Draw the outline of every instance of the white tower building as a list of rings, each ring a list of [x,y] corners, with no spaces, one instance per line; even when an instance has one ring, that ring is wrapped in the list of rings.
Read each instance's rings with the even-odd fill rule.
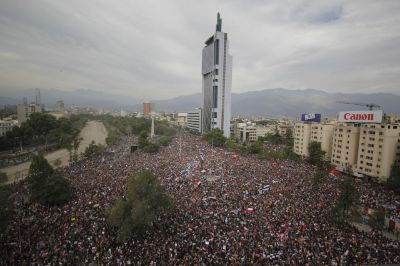
[[[215,128],[219,128],[223,130],[225,136],[230,137],[231,101],[232,65],[232,57],[229,53],[229,45],[227,33],[221,32],[222,25],[222,21],[218,12],[216,30],[215,34],[208,38],[202,52],[202,92],[203,100],[202,117],[203,121],[202,126],[202,132],[205,133]]]

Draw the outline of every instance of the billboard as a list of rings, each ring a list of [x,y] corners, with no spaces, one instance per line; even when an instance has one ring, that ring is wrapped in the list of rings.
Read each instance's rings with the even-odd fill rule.
[[[321,120],[321,114],[315,113],[310,113],[308,114],[302,114],[301,119],[301,121],[308,122],[320,122]]]
[[[339,112],[338,119],[339,122],[343,122],[362,123],[380,123],[382,122],[383,112],[382,110],[372,110],[368,111],[362,110],[364,111],[349,111]]]

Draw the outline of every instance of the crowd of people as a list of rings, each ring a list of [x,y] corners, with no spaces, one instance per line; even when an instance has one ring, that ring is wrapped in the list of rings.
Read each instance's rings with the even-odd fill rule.
[[[315,168],[302,161],[280,160],[264,160],[252,155],[236,157],[225,149],[212,147],[200,138],[186,133],[179,133],[168,147],[162,147],[157,154],[146,154],[139,151],[131,154],[127,150],[126,141],[121,142],[109,153],[92,157],[58,170],[71,180],[74,191],[73,200],[61,207],[46,207],[30,201],[25,181],[15,185],[16,193],[14,197],[16,213],[12,223],[0,239],[0,265],[48,264],[143,265],[245,265],[256,264],[279,265],[343,265],[400,263],[400,243],[386,238],[374,231],[368,233],[360,232],[351,226],[339,228],[332,222],[331,211],[339,192],[337,181],[327,178],[318,186],[312,186],[312,178]],[[160,180],[166,191],[175,201],[175,206],[171,212],[160,217],[150,226],[143,237],[120,241],[115,230],[107,224],[107,213],[114,201],[126,192],[128,177],[148,169]],[[362,199],[365,203],[376,200],[364,195]],[[385,197],[380,191],[373,195]],[[365,191],[374,190],[368,186]],[[391,200],[400,200],[392,196]]]

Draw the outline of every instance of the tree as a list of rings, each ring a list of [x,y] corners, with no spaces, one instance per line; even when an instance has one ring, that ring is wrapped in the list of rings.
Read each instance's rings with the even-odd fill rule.
[[[371,227],[372,228],[379,231],[383,230],[385,221],[385,212],[382,210],[376,210],[370,217],[368,223]]]
[[[314,185],[316,185],[320,183],[327,175],[327,174],[326,170],[322,168],[318,168],[315,174],[314,175],[312,180]]]
[[[160,145],[156,143],[151,143],[151,142],[147,144],[142,150],[147,153],[155,153],[159,151]]]
[[[170,136],[163,136],[159,139],[159,142],[162,146],[166,146],[172,141],[172,137]]]
[[[54,171],[52,167],[45,158],[41,155],[34,155],[29,170],[28,174],[27,181],[30,185],[30,190],[32,199],[37,200],[41,198],[45,184],[52,175]]]
[[[325,154],[325,151],[322,151],[321,144],[321,143],[313,141],[309,143],[308,150],[309,155],[308,160],[309,163],[313,165],[321,165],[323,161],[323,158]]]
[[[11,196],[13,192],[10,186],[0,186],[0,233],[4,231],[7,227],[12,218],[14,212],[14,208]]]
[[[400,162],[397,160],[395,160],[392,166],[389,178],[387,179],[386,184],[389,188],[396,190],[399,190],[400,188]]]
[[[6,183],[8,181],[8,177],[6,173],[2,172],[0,172],[0,184]]]
[[[42,196],[37,200],[42,204],[51,205],[61,205],[65,203],[70,199],[71,195],[71,189],[69,180],[61,176],[55,175],[56,176],[51,176],[44,185],[43,188],[43,192]]]
[[[172,205],[172,200],[165,192],[156,177],[149,172],[145,171],[135,176],[129,178],[128,183],[128,188],[124,198],[117,200],[109,212],[108,217],[108,221],[110,225],[116,227],[118,230],[118,235],[120,239],[126,239],[133,236],[141,237],[149,226],[155,221],[157,217],[171,209]]]
[[[27,180],[30,185],[30,192],[32,200],[36,201],[42,204],[53,205],[60,205],[68,201],[71,195],[71,192],[69,180],[65,179],[64,177],[58,176],[53,176],[54,170],[47,160],[42,155],[38,155],[33,157],[31,165],[28,174]]]
[[[148,145],[148,135],[147,131],[142,131],[139,136],[138,140],[139,148],[142,149],[147,145]]]
[[[287,128],[285,136],[285,142],[287,146],[291,146],[291,148],[294,144],[294,142],[292,130],[293,129]]]
[[[98,145],[97,146],[93,140],[85,150],[83,154],[84,157],[89,157],[93,155],[99,154],[105,151],[105,147],[102,145],[100,144]]]
[[[223,135],[223,131],[222,130],[217,128],[210,131],[205,134],[204,135],[204,139],[208,141],[208,143],[212,145],[218,147],[223,147],[226,141],[226,137]]]
[[[259,141],[253,143],[248,146],[248,151],[252,154],[259,154],[263,151],[263,147],[261,142]]]
[[[347,220],[349,216],[349,212],[352,206],[353,206],[357,203],[359,198],[359,194],[355,186],[354,186],[352,177],[348,176],[347,176],[341,183],[339,187],[340,191],[340,193],[334,209],[334,220],[340,224],[341,224]]]
[[[62,163],[62,162],[59,158],[57,159],[53,162],[53,164],[56,168],[60,166]]]

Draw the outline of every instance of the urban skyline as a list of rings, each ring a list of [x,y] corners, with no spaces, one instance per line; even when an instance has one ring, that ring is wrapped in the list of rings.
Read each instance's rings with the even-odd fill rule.
[[[234,44],[230,48],[235,57],[235,70],[232,91],[237,93],[272,88],[302,89],[311,88],[333,92],[389,92],[398,94],[399,68],[398,40],[400,23],[397,15],[400,5],[398,1],[377,2],[373,1],[353,2],[337,1],[321,2],[287,1],[248,4],[236,2],[230,3],[194,3],[185,7],[176,2],[156,2],[137,4],[110,4],[99,1],[98,5],[80,2],[28,3],[19,0],[0,4],[0,33],[5,37],[0,40],[0,57],[3,63],[0,75],[0,89],[4,95],[14,90],[33,88],[55,88],[63,90],[89,89],[129,96],[142,95],[148,99],[164,99],[174,96],[190,94],[199,90],[201,56],[199,52],[204,36],[209,32],[215,12],[220,11],[230,23],[225,28]]]

